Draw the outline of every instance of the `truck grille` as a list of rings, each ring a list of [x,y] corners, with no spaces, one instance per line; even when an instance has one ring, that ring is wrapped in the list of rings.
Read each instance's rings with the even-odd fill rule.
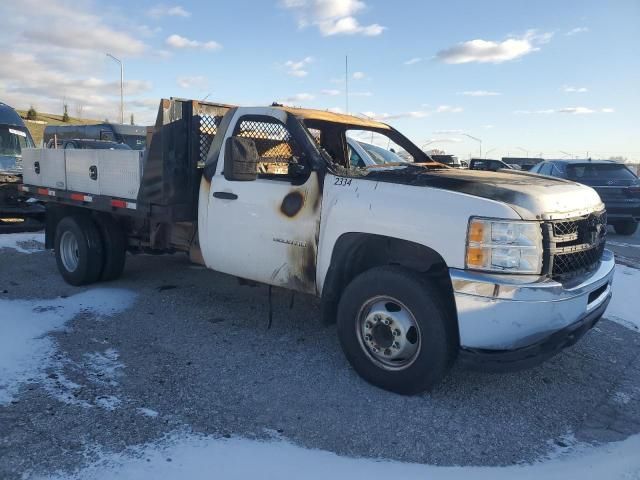
[[[543,237],[545,241],[545,272],[555,279],[566,280],[593,270],[599,265],[605,246],[607,227],[606,211],[605,210],[576,218],[546,222],[543,225]]]

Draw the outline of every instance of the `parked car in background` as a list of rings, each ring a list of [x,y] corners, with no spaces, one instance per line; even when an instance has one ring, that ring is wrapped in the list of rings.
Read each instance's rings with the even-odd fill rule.
[[[47,143],[47,148],[79,149],[100,149],[123,150],[133,150],[129,145],[112,141],[84,139],[75,139],[58,141],[58,145],[54,145],[54,140],[52,139]]]
[[[138,150],[143,150],[146,145],[146,140],[147,128],[142,126],[127,125],[107,123],[102,124],[86,125],[50,125],[45,128],[43,141],[44,145],[48,145],[51,141],[59,142],[64,140],[77,139],[87,139],[109,141],[128,145],[131,149]]]
[[[403,158],[397,153],[367,142],[359,141],[353,138],[347,137],[347,143],[350,162],[351,166],[356,167],[364,167],[396,163],[406,163],[410,160]]]
[[[502,169],[509,169],[513,170],[514,168],[506,163],[500,160],[490,159],[471,159],[469,165],[469,169],[473,170],[496,171]]]
[[[27,148],[32,148],[34,144],[31,135],[21,118],[12,107],[0,102],[0,232],[20,231],[28,229],[38,229],[42,227],[41,223],[44,213],[44,207],[37,202],[28,201],[20,195],[18,187],[22,182],[22,149]]]
[[[631,235],[636,232],[640,218],[640,180],[627,166],[610,160],[548,160],[533,167],[530,172],[539,174],[567,179],[590,186],[597,191],[606,207],[607,212],[608,224],[612,225],[617,233],[623,235]]]

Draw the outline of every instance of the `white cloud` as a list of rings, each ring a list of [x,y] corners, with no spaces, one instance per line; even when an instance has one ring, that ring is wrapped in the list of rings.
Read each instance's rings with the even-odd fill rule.
[[[584,114],[590,114],[595,112],[596,111],[590,108],[584,107],[577,106],[579,107],[565,107],[557,110],[558,113],[566,113],[579,115]]]
[[[384,120],[390,120],[404,118],[423,118],[429,115],[429,112],[423,111],[411,111],[395,113],[378,113],[370,111],[361,112],[365,117],[381,121]]]
[[[441,105],[437,107],[436,112],[437,113],[458,113],[463,111],[463,107],[455,107],[448,105]]]
[[[54,47],[76,50],[90,51],[102,54],[107,51],[116,55],[129,56],[142,54],[146,48],[145,44],[120,26],[111,27],[101,17],[79,7],[74,7],[72,11],[68,5],[56,0],[45,2],[40,2],[36,0],[23,0],[19,2],[4,2],[0,9],[0,16],[3,20],[3,34],[15,27],[20,39],[19,45],[24,46],[28,44],[50,49]],[[24,22],[24,12],[29,12],[28,22]],[[72,14],[73,21],[69,21]]]
[[[486,125],[484,125],[483,128],[486,129],[493,129],[494,127],[494,125],[488,124]]]
[[[150,17],[157,18],[164,16],[174,16],[186,18],[190,17],[192,14],[181,6],[176,6],[156,5],[147,12]]]
[[[585,87],[563,86],[563,91],[569,93],[585,93],[589,90]]]
[[[593,108],[581,106],[571,106],[555,109],[526,110],[517,110],[513,112],[516,114],[547,114],[560,113],[576,115],[584,115],[598,113],[598,112],[605,113],[613,113],[615,109],[611,108],[603,108],[599,110]]]
[[[208,84],[207,78],[203,76],[179,76],[176,80],[177,85],[181,87],[186,89],[191,88],[197,88],[199,89],[206,88]]]
[[[450,129],[448,130],[437,130],[433,132],[434,134],[451,135],[455,135],[463,133],[463,130],[455,129]]]
[[[307,65],[313,62],[313,58],[309,56],[299,61],[295,61],[291,60],[286,61],[284,65],[287,70],[287,74],[292,76],[299,77],[304,77],[308,75],[308,71],[306,69]]]
[[[467,96],[479,97],[492,96],[498,96],[502,94],[499,92],[483,90],[475,90],[473,91],[467,91],[459,92],[459,94]]]
[[[365,78],[365,73],[360,71],[357,71],[352,74],[352,78],[356,80],[359,80]]]
[[[369,97],[373,96],[373,93],[369,91],[358,91],[354,92],[349,92],[349,96],[360,97]]]
[[[418,63],[422,61],[422,58],[418,57],[414,57],[404,62],[404,65],[412,65]]]
[[[567,31],[565,35],[570,36],[572,36],[580,33],[584,33],[589,31],[589,28],[587,27],[577,27]]]
[[[448,137],[446,138],[433,139],[429,139],[424,143],[430,143],[428,142],[435,143],[461,143],[463,140],[459,138],[453,137]]]
[[[500,63],[517,59],[540,49],[539,45],[546,43],[551,39],[553,33],[539,33],[535,30],[530,30],[521,36],[508,38],[501,42],[478,39],[463,42],[441,51],[437,53],[437,58],[446,63],[454,64],[473,63]]]
[[[340,90],[334,89],[325,89],[320,92],[324,95],[331,96],[336,96],[341,94],[342,93]]]
[[[186,49],[188,48],[193,49],[214,50],[218,50],[223,47],[217,42],[213,41],[209,41],[203,42],[194,40],[181,36],[177,34],[171,34],[165,41],[166,45],[178,49]]]
[[[360,0],[281,0],[281,6],[296,13],[299,27],[304,28],[310,25],[315,26],[323,36],[342,35],[378,36],[387,28],[375,23],[363,26],[355,16],[355,15],[366,8],[366,4]]]
[[[290,104],[298,104],[302,102],[312,101],[315,97],[315,96],[309,93],[299,93],[294,95],[284,98],[280,100],[281,103]]]

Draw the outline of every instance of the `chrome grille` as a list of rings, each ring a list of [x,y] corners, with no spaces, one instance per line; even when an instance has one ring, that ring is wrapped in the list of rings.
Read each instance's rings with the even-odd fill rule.
[[[605,246],[607,227],[606,213],[604,210],[580,217],[566,220],[557,220],[546,223],[545,241],[547,253],[547,271],[554,279],[568,279],[592,271],[599,265]]]

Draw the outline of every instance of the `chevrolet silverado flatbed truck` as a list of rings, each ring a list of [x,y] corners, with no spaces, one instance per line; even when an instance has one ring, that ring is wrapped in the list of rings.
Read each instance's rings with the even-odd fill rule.
[[[46,247],[54,248],[58,267],[67,283],[79,285],[120,277],[127,252],[188,253],[191,259],[211,269],[245,279],[321,297],[322,321],[337,324],[338,339],[350,364],[369,383],[402,394],[418,393],[437,385],[457,358],[488,368],[511,369],[537,364],[575,342],[600,319],[610,300],[614,257],[605,247],[607,213],[595,190],[577,183],[514,171],[489,172],[452,169],[432,160],[402,134],[384,123],[329,112],[279,106],[241,107],[179,99],[163,99],[149,148],[140,161],[110,160],[108,152],[88,158],[86,149],[52,160],[47,155],[60,155],[34,150],[25,155],[25,193],[47,203]],[[348,132],[375,132],[398,144],[414,162],[358,168],[350,167],[346,137]],[[42,180],[43,173],[60,177],[55,185]]]

